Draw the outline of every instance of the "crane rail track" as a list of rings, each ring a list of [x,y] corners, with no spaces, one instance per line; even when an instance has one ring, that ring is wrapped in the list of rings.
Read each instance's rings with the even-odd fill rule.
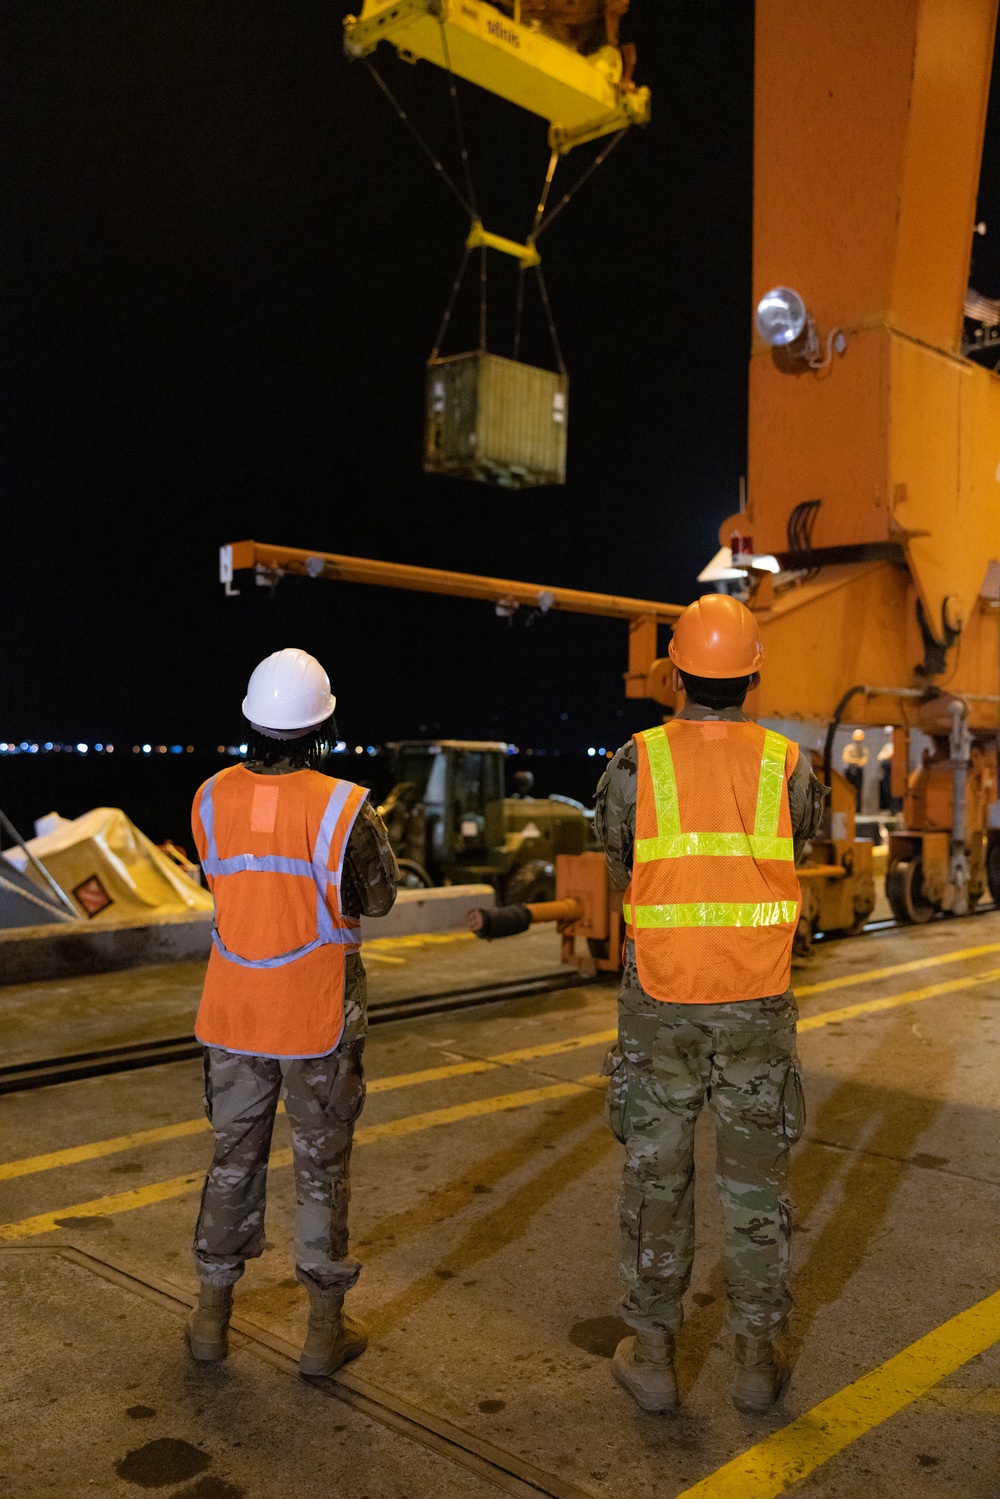
[[[127,1044],[0,1067],[0,1096],[85,1079],[200,1058],[204,1048],[192,1033],[184,1036]],[[527,998],[593,982],[589,977],[568,971],[470,989],[449,990],[369,1006],[368,1026],[406,1019],[422,1018],[504,1000]]]
[[[183,1036],[121,1045],[75,1054],[58,1056],[0,1067],[0,1096],[91,1078],[198,1059],[204,1049],[193,1034]],[[599,974],[590,977],[569,971],[474,988],[450,990],[372,1005],[368,1013],[369,1026],[407,1019],[417,1019],[511,999],[528,998],[586,984],[610,980],[612,976]],[[858,936],[873,935],[902,928],[902,924],[890,918],[867,923]],[[995,903],[982,903],[969,916],[985,915],[1000,909]],[[841,935],[817,938],[818,948],[844,939]],[[947,919],[944,912],[934,920]]]

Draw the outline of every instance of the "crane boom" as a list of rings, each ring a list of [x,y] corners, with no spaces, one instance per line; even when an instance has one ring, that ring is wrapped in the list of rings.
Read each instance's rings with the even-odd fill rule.
[[[501,613],[513,613],[517,607],[583,614],[629,621],[629,666],[625,676],[627,696],[669,703],[674,699],[670,686],[671,665],[667,659],[657,657],[657,629],[660,624],[672,625],[685,606],[559,587],[247,541],[241,541],[220,547],[220,580],[230,593],[235,572],[253,568],[259,577],[276,579],[289,574],[491,601]]]
[[[329,553],[244,541],[221,548],[220,575],[224,583],[236,570],[256,568],[279,574],[290,574],[485,600],[504,605],[515,604],[526,607],[623,619],[651,616],[659,623],[672,624],[684,606],[606,594]]]

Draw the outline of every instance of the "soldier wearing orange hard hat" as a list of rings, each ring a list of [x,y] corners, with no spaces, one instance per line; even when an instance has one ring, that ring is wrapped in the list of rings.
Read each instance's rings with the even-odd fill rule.
[[[792,1307],[787,1285],[790,1209],[785,1190],[789,1149],[804,1127],[801,1087],[795,1049],[796,1005],[789,986],[791,951],[801,903],[794,859],[819,826],[825,792],[794,744],[745,715],[742,702],[759,681],[763,652],[756,620],[748,609],[729,595],[711,594],[696,601],[677,620],[669,652],[686,705],[671,720],[634,736],[614,757],[597,789],[596,822],[614,884],[623,887],[627,936],[619,1012],[619,1041],[607,1060],[609,1122],[626,1151],[621,1197],[623,1318],[635,1331],[618,1346],[611,1372],[646,1411],[671,1410],[679,1402],[672,1358],[694,1255],[694,1127],[706,1101],[715,1113],[718,1184],[725,1226],[724,1268],[737,1363],[733,1399],[741,1411],[766,1412],[779,1397],[788,1374],[774,1346]]]

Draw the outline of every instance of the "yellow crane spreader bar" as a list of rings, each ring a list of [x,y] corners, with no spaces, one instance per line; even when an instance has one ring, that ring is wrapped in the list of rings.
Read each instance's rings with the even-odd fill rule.
[[[541,264],[541,257],[534,243],[522,244],[485,230],[481,220],[474,219],[465,243],[468,250],[484,247],[491,248],[519,260],[523,270]]]

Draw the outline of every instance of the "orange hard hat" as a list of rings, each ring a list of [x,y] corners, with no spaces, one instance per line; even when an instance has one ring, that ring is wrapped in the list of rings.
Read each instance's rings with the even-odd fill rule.
[[[703,596],[685,609],[676,622],[669,650],[669,657],[677,668],[692,675],[708,678],[733,678],[751,675],[760,668],[763,654],[758,626],[753,613],[731,595],[713,593]]]

